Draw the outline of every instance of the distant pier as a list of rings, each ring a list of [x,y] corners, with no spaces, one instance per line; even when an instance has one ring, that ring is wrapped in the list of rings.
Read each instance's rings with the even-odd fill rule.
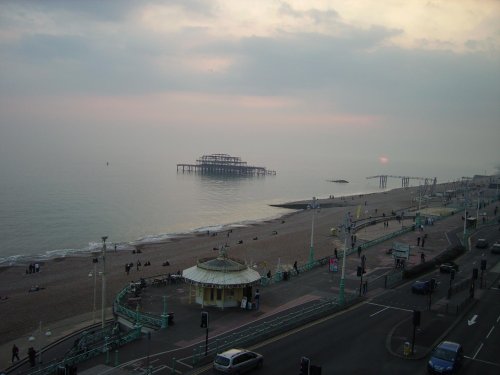
[[[437,178],[414,177],[406,176],[383,175],[374,176],[366,177],[368,179],[372,179],[379,178],[379,188],[387,188],[387,178],[394,178],[401,179],[402,187],[405,188],[409,187],[410,179],[415,180],[419,180],[424,181],[424,186],[431,186],[431,192],[434,192],[437,181]]]
[[[265,167],[251,166],[247,165],[247,162],[242,161],[240,157],[234,157],[227,154],[213,154],[209,155],[205,155],[196,160],[196,164],[177,164],[177,172],[188,173],[224,174],[231,175],[253,176],[270,175],[276,175],[276,171],[266,169]]]

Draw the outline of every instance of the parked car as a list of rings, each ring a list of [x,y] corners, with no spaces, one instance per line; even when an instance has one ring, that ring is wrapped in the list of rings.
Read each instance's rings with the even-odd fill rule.
[[[481,238],[477,240],[475,246],[477,248],[487,248],[488,246],[488,241],[485,239]]]
[[[455,374],[460,368],[463,361],[463,347],[458,343],[447,341],[443,341],[433,349],[430,355],[427,367],[430,374]]]
[[[496,254],[500,254],[500,241],[497,241],[491,248],[491,253]]]
[[[426,294],[430,293],[433,289],[432,288],[432,283],[434,286],[434,290],[437,286],[437,284],[434,279],[430,279],[432,280],[422,281],[416,281],[411,285],[411,289],[412,293],[419,294]]]
[[[262,367],[264,359],[263,355],[243,349],[231,349],[217,355],[213,363],[213,369],[215,373],[230,374],[238,374],[246,372],[256,368]]]
[[[452,269],[453,270],[457,273],[459,269],[459,265],[453,262],[447,262],[440,265],[439,269],[441,273],[451,273]]]

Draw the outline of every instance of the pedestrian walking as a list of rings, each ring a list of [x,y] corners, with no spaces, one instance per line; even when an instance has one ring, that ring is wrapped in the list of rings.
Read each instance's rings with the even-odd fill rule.
[[[298,267],[297,265],[297,261],[295,261],[293,265],[294,271],[295,269],[297,276],[299,273]]]
[[[14,361],[16,358],[18,362],[20,360],[19,355],[19,348],[14,344],[12,348],[12,363],[14,363]]]
[[[338,251],[336,247],[334,250],[334,252],[335,258],[338,259]]]
[[[361,246],[358,246],[357,252],[358,256],[358,259],[361,255],[361,250],[362,252]]]
[[[425,263],[425,255],[422,251],[421,256],[421,263]]]
[[[417,247],[421,245],[420,244],[421,237],[417,237]]]
[[[421,245],[422,248],[424,248],[425,238],[426,237],[422,238]]]
[[[255,296],[255,306],[256,310],[259,310],[260,304],[260,294],[259,289],[256,289]]]
[[[31,367],[34,367],[36,363],[36,352],[34,348],[32,347],[31,346],[28,350],[28,356],[29,362]]]

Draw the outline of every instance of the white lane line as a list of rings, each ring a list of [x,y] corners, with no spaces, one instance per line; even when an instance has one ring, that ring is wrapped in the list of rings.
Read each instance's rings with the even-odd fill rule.
[[[465,356],[463,357],[473,361],[484,363],[486,364],[495,366],[500,367],[500,364],[492,362],[479,359],[475,359],[471,357],[467,356]]]
[[[368,304],[383,307],[399,310],[403,311],[412,312],[413,310],[406,309],[392,306],[384,305],[371,302],[367,302],[366,304]]]
[[[163,365],[161,366],[160,366],[156,368],[155,367],[152,371],[152,373],[155,373],[169,367],[165,366],[167,365]]]
[[[499,315],[496,321],[498,323],[500,320],[500,315]]]
[[[493,330],[494,330],[495,326],[492,326],[489,332],[486,337],[486,338],[490,338],[489,337]]]
[[[478,349],[475,354],[474,353],[473,359],[476,359],[476,357],[482,348],[483,346],[483,344],[482,341]]]
[[[380,310],[379,311],[374,313],[368,316],[371,317],[372,317],[388,309],[390,307],[385,307],[384,309]]]

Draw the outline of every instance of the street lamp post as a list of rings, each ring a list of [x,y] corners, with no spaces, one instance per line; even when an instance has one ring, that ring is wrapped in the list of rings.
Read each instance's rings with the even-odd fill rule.
[[[103,242],[102,251],[103,268],[102,275],[102,302],[101,300],[102,307],[101,318],[102,322],[101,326],[103,330],[104,329],[105,323],[105,319],[106,297],[106,246],[106,242],[107,236],[103,236],[102,239]]]
[[[480,200],[480,195],[483,193],[480,191],[478,191],[477,204],[476,221],[476,229],[479,225],[479,216]]]
[[[39,325],[38,331],[39,353],[39,364],[41,367],[42,363],[42,357],[43,345],[42,338],[45,334],[45,337],[49,338],[52,334],[50,330],[47,330],[43,336],[42,331],[42,323],[40,320]],[[36,338],[34,334],[27,339],[31,342],[37,341],[36,340]]]
[[[465,243],[467,234],[466,230],[467,218],[467,186],[465,191],[464,198],[464,223],[463,234],[464,246],[467,247],[467,244]],[[471,251],[471,249],[468,250]]]
[[[318,207],[319,209],[319,205],[317,202],[315,197],[313,197],[312,203],[307,207],[311,209],[312,209],[313,213],[312,214],[311,235],[310,248],[308,263],[309,267],[313,267],[312,266],[314,262],[314,226],[315,212]]]
[[[89,272],[88,276],[94,278],[93,283],[93,311],[92,318],[94,324],[96,321],[96,302],[97,272],[97,265],[98,261],[97,257],[93,257],[93,262],[94,266],[93,271]]]
[[[348,230],[349,220],[348,215],[347,213],[344,219],[344,236],[345,234],[344,243],[344,247],[342,263],[342,267],[340,283],[339,290],[339,302],[342,306],[345,302],[345,271],[347,244]]]

